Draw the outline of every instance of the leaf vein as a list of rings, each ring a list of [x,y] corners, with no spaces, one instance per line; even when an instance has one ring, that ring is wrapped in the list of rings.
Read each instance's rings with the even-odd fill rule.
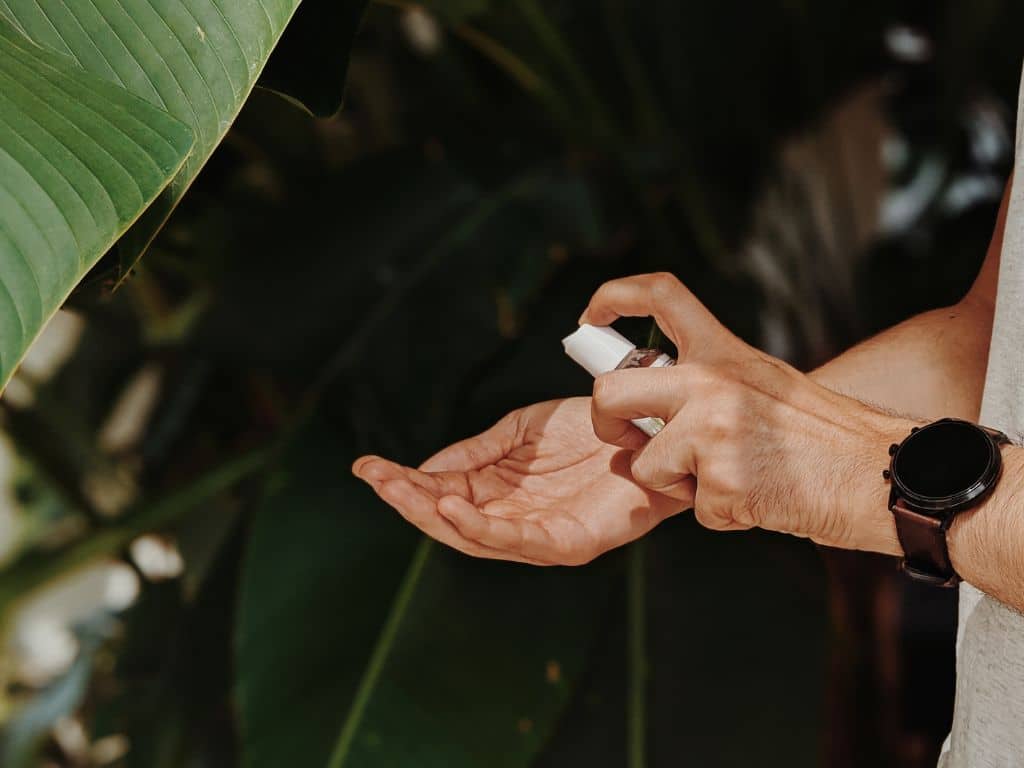
[[[221,107],[213,92],[206,75],[191,54],[177,30],[171,25],[152,1],[148,0],[148,4],[156,16],[174,39],[184,55],[185,60],[187,60],[203,85],[209,97],[210,102],[217,115],[218,125],[221,119]],[[202,124],[197,115],[196,128],[201,130]],[[192,105],[192,99],[186,96],[187,101]],[[197,114],[193,105],[193,115]]]
[[[130,13],[121,0],[113,0],[124,15],[140,34],[141,38],[153,48],[157,58],[174,81],[183,100],[192,113],[193,120],[192,124],[197,130],[201,124],[194,105],[177,74],[163,55],[159,51],[154,41]],[[136,61],[156,92],[160,93],[156,83],[128,45],[127,41],[111,26],[112,31],[121,40],[129,54]],[[171,113],[171,108],[161,94],[161,98],[167,111]],[[109,25],[109,20],[104,17]]]
[[[64,172],[55,164],[50,161],[41,150],[27,137],[18,131],[4,116],[0,113],[0,123],[7,127],[15,137],[19,140],[47,166],[55,172],[67,185],[83,205],[93,222],[95,229],[99,229],[95,214],[78,190]],[[79,237],[67,214],[61,206],[57,204],[53,194],[46,188],[38,177],[30,172],[25,166],[4,150],[4,154],[11,158],[14,163],[18,165],[34,180],[53,203],[58,212],[67,225],[79,253],[83,250]]]
[[[83,24],[76,13],[72,12],[66,4],[61,4],[67,14],[74,22],[82,32],[85,37],[100,56],[113,74],[119,86],[127,88],[119,73],[118,73],[102,48],[96,41]],[[95,0],[88,1],[95,7]]]
[[[83,126],[70,122],[54,109],[44,100],[40,98],[25,85],[12,76],[10,70],[0,70],[0,78],[7,77],[60,121],[89,141],[119,168],[144,199],[145,194],[139,182],[114,154],[109,151],[102,143],[84,130]],[[152,158],[129,136],[116,125],[83,103],[82,107],[90,111],[102,121],[117,131],[134,146],[141,150],[143,156],[150,161],[161,176],[163,172]],[[41,132],[49,136],[57,143],[64,147],[72,157],[77,157],[75,152],[63,141],[49,130],[34,117],[23,110],[19,110],[26,119],[36,125]],[[95,171],[79,159],[83,166],[98,180],[114,210],[119,211],[116,203]],[[71,97],[73,96],[58,85],[47,80],[53,87]],[[0,91],[0,98],[7,96]]]
[[[43,6],[40,0],[32,0],[46,21],[53,30],[67,51],[67,55],[71,58],[81,67],[81,63],[74,51],[54,22],[47,11]]]

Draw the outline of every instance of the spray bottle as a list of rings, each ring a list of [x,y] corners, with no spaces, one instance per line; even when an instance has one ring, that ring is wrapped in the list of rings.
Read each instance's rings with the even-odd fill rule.
[[[667,367],[675,364],[675,359],[657,349],[639,348],[612,328],[583,324],[574,332],[562,340],[566,354],[594,377],[613,370],[652,367]],[[651,438],[664,428],[665,422],[659,417],[644,417],[633,420],[633,424]]]

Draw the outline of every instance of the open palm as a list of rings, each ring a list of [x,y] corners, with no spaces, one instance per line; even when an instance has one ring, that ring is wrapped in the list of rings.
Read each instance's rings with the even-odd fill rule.
[[[486,432],[443,449],[417,469],[405,467],[379,457],[365,455],[354,463],[353,472],[371,485],[378,494],[408,520],[430,536],[471,555],[541,564],[580,564],[640,536],[683,507],[680,501],[647,490],[634,483],[629,472],[630,452],[601,442],[592,431],[589,397],[539,403],[511,412]]]

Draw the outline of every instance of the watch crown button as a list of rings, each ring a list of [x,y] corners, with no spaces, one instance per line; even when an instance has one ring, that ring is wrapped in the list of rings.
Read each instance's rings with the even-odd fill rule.
[[[911,432],[912,433],[914,433],[920,430],[920,427],[914,426],[916,427],[912,427]]]
[[[888,480],[890,479],[891,475],[891,474],[890,470],[886,469],[882,471],[882,473],[883,479]]]
[[[889,446],[888,451],[888,452],[890,456],[895,455],[899,447],[899,445],[894,443]]]

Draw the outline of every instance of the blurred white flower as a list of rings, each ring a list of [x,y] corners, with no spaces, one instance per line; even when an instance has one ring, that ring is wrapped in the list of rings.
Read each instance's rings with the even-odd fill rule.
[[[14,376],[10,379],[2,394],[5,403],[19,410],[24,410],[33,406],[35,402],[35,393],[33,387],[27,378],[19,375],[17,371]]]
[[[107,517],[114,517],[118,515],[138,497],[138,486],[134,476],[127,466],[115,466],[113,467],[103,467],[92,471],[82,478],[82,491],[98,512]]]
[[[1012,123],[1000,104],[990,101],[980,100],[974,103],[966,119],[972,158],[981,166],[992,166],[1000,163],[1009,158],[1013,150],[1013,137],[1008,129]]]
[[[64,716],[58,719],[54,724],[52,731],[55,740],[65,754],[78,762],[83,761],[87,758],[89,750],[89,738],[81,721],[77,718]]]
[[[151,534],[147,534],[136,539],[130,544],[130,554],[140,571],[149,579],[153,581],[172,579],[181,575],[184,569],[184,561],[178,549],[173,542],[165,538]]]
[[[120,393],[99,432],[99,447],[108,454],[124,452],[136,446],[141,439],[157,401],[161,389],[162,371],[156,364],[148,364],[143,367],[129,380]]]
[[[49,380],[67,361],[73,353],[80,339],[84,326],[84,320],[76,313],[66,310],[59,310],[50,320],[28,349],[14,376],[2,393],[5,402],[16,408],[25,409],[34,404],[35,398],[34,390],[35,384]]]
[[[16,626],[12,641],[16,676],[24,683],[37,687],[41,687],[70,667],[78,652],[78,642],[70,629],[56,618],[44,615],[25,617]]]
[[[80,315],[67,310],[60,310],[50,320],[41,333],[29,348],[20,366],[20,370],[36,381],[42,382],[51,378],[74,352],[84,328],[84,322]]]
[[[421,6],[413,5],[403,12],[400,17],[400,26],[412,48],[422,55],[432,55],[438,51],[442,42],[442,30],[436,18]]]
[[[112,612],[120,612],[132,605],[138,597],[140,587],[137,575],[128,565],[119,562],[107,566],[106,581],[103,591],[102,608]]]
[[[947,186],[941,202],[943,210],[953,215],[957,215],[969,208],[980,203],[991,203],[1000,199],[1003,189],[1003,180],[993,174],[976,174],[961,176],[955,179]]]
[[[918,167],[909,183],[901,187],[890,188],[881,203],[879,229],[882,234],[898,233],[907,230],[915,220],[919,218],[941,190],[947,169],[944,160],[936,155],[931,155],[924,158]]]
[[[98,766],[106,765],[116,762],[125,756],[130,748],[130,742],[124,734],[112,734],[96,740],[91,747],[89,756],[92,763]]]
[[[37,687],[45,684],[66,670],[74,660],[78,650],[78,644],[73,632],[73,627],[102,611],[115,612],[123,610],[134,602],[139,592],[138,578],[134,570],[123,562],[106,562],[88,566],[46,587],[18,607],[14,614],[9,642],[15,677],[24,683]]]
[[[891,54],[898,59],[910,62],[923,62],[930,58],[932,51],[932,43],[922,31],[903,25],[893,25],[885,31],[885,42]]]

